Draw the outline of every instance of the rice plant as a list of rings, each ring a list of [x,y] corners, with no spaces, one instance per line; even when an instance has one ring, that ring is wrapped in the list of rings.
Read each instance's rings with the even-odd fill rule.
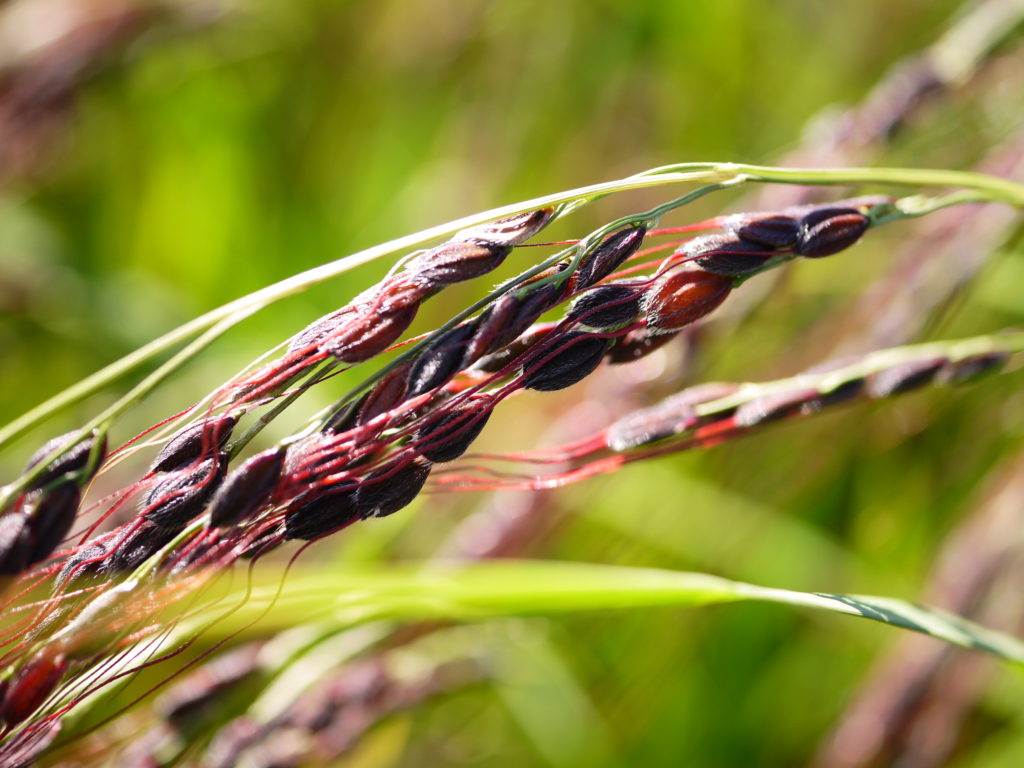
[[[679,162],[482,211],[367,247],[279,280],[199,315],[46,398],[0,429],[0,447],[22,464],[1,488],[0,763],[7,765],[323,765],[372,752],[375,737],[403,718],[494,690],[546,764],[612,765],[626,759],[602,733],[602,718],[545,638],[537,617],[587,621],[717,605],[756,636],[773,637],[773,621],[820,621],[828,633],[851,616],[924,637],[895,670],[865,677],[861,720],[855,703],[813,759],[831,765],[923,756],[891,734],[915,724],[911,703],[953,706],[937,687],[952,665],[992,657],[998,679],[1011,679],[1024,656],[1013,607],[1014,517],[1002,509],[1020,499],[1018,463],[997,462],[972,535],[919,509],[922,526],[949,527],[950,566],[935,565],[938,588],[920,605],[894,570],[875,576],[873,595],[835,589],[841,547],[814,539],[799,520],[763,550],[778,561],[814,551],[822,579],[804,589],[762,582],[714,558],[716,542],[782,528],[740,521],[742,505],[704,487],[690,457],[737,461],[753,483],[785,468],[781,507],[800,493],[855,493],[857,463],[841,452],[862,419],[888,419],[902,428],[882,433],[890,451],[905,450],[935,425],[915,404],[969,408],[946,493],[963,497],[987,472],[978,433],[992,438],[992,419],[1012,423],[1024,332],[984,321],[951,333],[942,316],[992,251],[1020,227],[1022,138],[1017,125],[971,169],[858,164],[840,151],[861,146],[854,130],[805,147],[824,156],[822,163]],[[932,94],[976,78],[1001,51],[1003,26],[1021,15],[998,3],[984,3],[938,42],[898,68],[850,116],[849,122],[885,141]],[[221,366],[200,397],[183,403],[174,384],[271,307],[333,285],[373,262],[379,275],[291,327],[261,333],[262,353],[242,366]],[[589,487],[615,500],[576,512],[586,524],[558,537],[551,532],[569,524],[557,500]],[[848,281],[810,301],[797,301],[788,286],[844,263]],[[543,702],[506,681],[543,677],[559,722],[577,722],[576,732],[556,732],[545,721]],[[574,551],[597,527],[632,554],[606,562]],[[857,284],[860,260],[871,247],[893,254],[876,284]],[[682,468],[694,497],[665,495],[645,479]],[[435,510],[465,499],[484,505],[456,525],[438,525]],[[768,344],[753,318],[774,316],[792,321],[791,335]],[[51,428],[68,410],[89,414],[64,435]],[[844,659],[862,653],[844,632],[829,653]],[[655,638],[636,639],[617,647],[642,658]],[[674,529],[707,520],[691,547]],[[925,285],[932,264],[947,269],[938,290]],[[886,723],[867,734],[862,718],[885,711]],[[829,659],[818,656],[801,667],[827,676]],[[972,48],[956,36],[985,23]],[[445,716],[440,739],[453,738],[456,718]],[[513,764],[517,757],[503,750],[493,764]],[[768,604],[768,612],[743,613],[746,604]],[[716,355],[722,366],[691,362]]]

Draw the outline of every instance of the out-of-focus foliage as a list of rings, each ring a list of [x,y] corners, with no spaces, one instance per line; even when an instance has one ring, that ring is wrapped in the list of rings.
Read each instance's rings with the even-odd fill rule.
[[[430,224],[523,198],[685,160],[778,161],[805,139],[823,110],[859,101],[896,61],[934,42],[962,9],[952,0],[846,3],[787,0],[496,2],[374,0],[223,3],[181,0],[148,10],[98,46],[103,51],[60,100],[15,119],[24,154],[0,171],[0,418],[3,422],[195,314],[303,269]],[[930,392],[781,427],[707,453],[670,457],[545,495],[546,533],[528,553],[534,557],[696,570],[794,590],[884,594],[943,603],[928,575],[949,532],[990,502],[992,484],[1024,447],[1024,407],[1018,374],[963,390]],[[493,623],[477,639],[498,657],[488,682],[400,716],[407,726],[380,729],[359,754],[360,765],[670,766],[795,765],[809,761],[894,633],[882,627],[832,620],[761,605],[726,605],[699,611],[651,610]],[[483,447],[508,451],[563,441],[693,381],[783,376],[875,337],[853,298],[871,285],[909,296],[912,312],[884,337],[891,343],[988,331],[1023,320],[1019,288],[1024,258],[1013,237],[964,242],[962,259],[991,262],[957,288],[892,270],[923,231],[900,223],[832,261],[796,265],[781,279],[744,287],[757,305],[709,324],[706,333],[638,366],[607,371],[565,396],[530,395],[506,404],[484,432]],[[1024,116],[1024,59],[1011,38],[972,78],[922,104],[899,134],[855,159],[878,164],[970,168],[1016,138]],[[272,307],[234,330],[137,409],[114,436],[121,440],[192,403],[247,362],[370,284],[389,266],[377,263]],[[433,496],[394,518],[355,528],[306,552],[303,561],[427,559],[482,498]],[[956,765],[996,765],[1024,749],[1018,710],[1024,691],[1020,678],[1002,670],[997,683],[974,700]],[[85,7],[119,11],[117,2],[36,1],[50,17],[9,4],[4,40],[24,35]],[[645,194],[604,200],[559,224],[550,237],[578,235],[658,198]],[[1,476],[12,476],[37,442],[83,421],[103,404],[97,397],[4,454]],[[432,328],[480,294],[481,286],[468,283],[425,305],[416,327]],[[341,394],[346,381],[333,381],[310,394],[300,411],[311,412]],[[735,195],[700,202],[687,220],[742,205]],[[300,422],[298,413],[267,430],[279,436]],[[486,503],[522,504],[511,494]]]

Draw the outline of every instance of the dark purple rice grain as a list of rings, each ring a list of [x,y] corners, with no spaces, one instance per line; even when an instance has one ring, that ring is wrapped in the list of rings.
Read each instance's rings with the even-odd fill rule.
[[[88,544],[69,557],[64,563],[57,577],[56,581],[58,586],[65,585],[69,580],[98,575],[104,570],[105,560],[116,540],[110,539],[105,541]]]
[[[810,413],[820,409],[847,402],[863,395],[866,387],[866,378],[860,377],[845,382],[828,392],[821,393],[815,400],[808,403],[803,410],[804,413]],[[813,375],[833,372],[862,362],[863,357],[854,355],[830,359],[806,369],[805,373]]]
[[[111,556],[105,561],[102,571],[112,573],[126,573],[134,570],[172,541],[180,532],[174,528],[161,526],[151,522],[144,520],[142,521],[129,523],[123,534],[116,539],[112,547]]]
[[[822,393],[803,407],[801,413],[811,413],[829,407],[848,402],[859,397],[864,393],[866,382],[865,378],[857,378],[845,382],[828,392]]]
[[[924,360],[912,361],[900,364],[871,375],[868,379],[866,389],[868,396],[875,398],[881,398],[904,393],[926,385],[932,381],[946,362],[944,358],[934,358]]]
[[[800,230],[794,252],[810,258],[818,258],[834,254],[846,249],[858,241],[870,225],[870,219],[855,208],[843,207],[827,207],[816,209],[807,214],[801,221]]]
[[[57,459],[49,464],[44,472],[31,483],[31,489],[39,489],[58,478],[85,469],[92,451],[96,438],[94,434],[77,443]],[[52,452],[70,445],[78,431],[76,430],[51,439],[31,456],[24,472],[32,470]],[[99,450],[99,460],[93,474],[106,455],[107,447],[106,437],[104,434]],[[89,480],[91,476],[78,481],[82,485]]]
[[[386,314],[375,312],[368,308],[353,309],[339,325],[319,342],[317,349],[333,356],[340,362],[353,364],[365,361],[384,351],[400,337],[416,318],[417,304],[402,310]]]
[[[285,539],[313,540],[360,519],[356,500],[357,490],[355,484],[348,484],[342,488],[319,494],[311,500],[301,504],[287,513],[285,519]]]
[[[432,465],[424,459],[418,458],[397,469],[392,466],[371,472],[362,482],[356,494],[356,504],[360,518],[385,517],[398,511],[412,502],[419,493],[425,483]]]
[[[435,464],[453,461],[466,452],[471,444],[480,434],[491,415],[491,409],[483,409],[470,402],[448,413],[419,430],[415,435],[416,449],[426,458]]]
[[[502,297],[484,312],[474,325],[475,331],[468,343],[461,367],[467,367],[482,360],[487,355],[493,353],[501,355],[506,347],[513,344],[547,311],[562,301],[562,290],[559,286],[549,283],[529,290],[522,298],[512,293]],[[507,354],[500,358],[506,360],[511,359]]]
[[[483,276],[500,266],[511,251],[511,246],[452,241],[441,245],[414,258],[406,266],[406,272],[412,275],[422,285],[432,288],[437,288]]]
[[[685,245],[682,251],[686,256],[691,258],[703,269],[718,275],[729,276],[737,276],[751,273],[761,268],[773,255],[772,247],[740,239],[731,235],[708,235],[695,238]]]
[[[505,326],[503,332],[496,336],[492,345],[492,350],[511,343],[521,336],[545,313],[562,302],[562,288],[557,285],[548,283],[537,287],[532,288],[520,299],[517,313]]]
[[[609,235],[582,259],[577,270],[575,284],[576,290],[590,287],[599,282],[614,272],[630,257],[638,251],[647,233],[646,227],[639,226],[624,229]]]
[[[605,436],[605,443],[611,450],[619,452],[648,445],[682,433],[697,425],[699,420],[693,405],[683,403],[674,408],[665,402],[656,406],[632,413],[618,420],[607,428]]]
[[[998,372],[1004,367],[1010,358],[1010,353],[997,351],[971,356],[955,362],[951,362],[946,365],[941,373],[942,382],[957,385],[969,383]]]
[[[29,558],[30,563],[40,562],[52,554],[68,534],[76,518],[81,496],[78,486],[71,482],[65,482],[49,490],[35,491],[28,503],[31,509],[30,526],[32,537],[32,546]]]
[[[29,521],[26,515],[19,511],[0,515],[0,575],[17,575],[27,568],[30,563],[30,557],[32,545]]]
[[[461,367],[469,367],[485,355],[501,346],[501,341],[507,333],[507,328],[519,312],[522,300],[514,294],[507,294],[500,297],[483,312],[473,323],[474,332],[467,344]]]
[[[553,326],[537,327],[523,334],[497,351],[480,359],[475,366],[478,370],[488,373],[496,373],[514,361],[552,332]]]
[[[509,293],[490,306],[476,321],[472,338],[466,343],[466,353],[462,361],[462,367],[467,368],[475,364],[487,355],[493,353],[500,355],[500,359],[507,360],[512,358],[503,348],[512,345],[519,348],[518,339],[547,311],[562,301],[562,288],[549,283],[530,290],[522,297]],[[489,369],[480,367],[483,372]]]
[[[804,406],[818,398],[819,394],[815,389],[804,389],[759,397],[739,406],[733,416],[735,424],[742,428],[748,428],[776,421],[799,412]]]
[[[556,391],[576,384],[596,369],[609,346],[609,340],[583,332],[568,332],[551,347],[543,350],[538,357],[549,357],[537,366],[531,361],[524,366],[524,388],[542,391]]]
[[[169,440],[158,454],[150,468],[150,472],[166,472],[181,469],[201,458],[217,453],[228,440],[237,421],[237,417],[230,415],[221,415],[201,421],[182,430]]]
[[[519,244],[531,238],[548,224],[554,213],[554,209],[549,207],[514,215],[462,230],[455,234],[451,240],[476,242],[510,246]]]
[[[470,323],[454,327],[441,335],[420,354],[413,364],[408,380],[407,397],[412,398],[430,391],[444,384],[459,371],[466,351],[468,341],[474,332],[474,325]]]
[[[175,530],[181,530],[185,525],[202,512],[206,504],[223,480],[227,467],[227,457],[222,454],[197,462],[191,467],[170,473],[147,494],[141,516],[157,525]]]
[[[263,452],[251,457],[227,476],[224,482],[214,495],[209,507],[210,523],[211,527],[229,527],[248,519],[263,507],[269,504],[271,496],[280,479],[286,453],[284,448],[278,447]]]
[[[405,313],[409,310],[414,310],[433,293],[432,289],[416,279],[415,275],[402,272],[392,276],[366,290],[351,301],[349,305],[366,313],[379,317]]]
[[[567,315],[568,318],[579,321],[582,325],[599,330],[608,330],[620,328],[633,322],[641,312],[641,303],[642,293],[632,286],[617,284],[608,284],[586,291],[574,303]]]
[[[743,240],[774,248],[789,248],[795,245],[799,230],[799,222],[796,218],[782,214],[742,214],[731,218],[724,223],[725,228]]]
[[[333,461],[336,457],[337,453],[333,446],[338,441],[333,434],[325,434],[321,433],[306,436],[287,446],[284,467],[282,475],[294,479],[303,479],[298,475],[315,474],[323,463]]]
[[[367,394],[361,403],[355,425],[363,425],[390,411],[404,401],[407,397],[409,373],[412,367],[411,363],[401,365],[387,373]]]
[[[360,412],[370,393],[366,392],[355,400],[346,404],[333,413],[321,429],[322,433],[328,435],[337,435],[348,431],[356,427],[360,421]]]
[[[641,328],[629,332],[621,338],[617,339],[606,355],[608,362],[613,365],[628,363],[642,358],[665,345],[676,337],[677,333],[652,333],[648,328]]]
[[[353,312],[349,307],[345,307],[328,314],[316,320],[293,337],[289,343],[288,351],[292,352],[313,347],[323,339],[337,329],[340,322]]]
[[[621,451],[646,445],[680,434],[703,422],[694,409],[697,405],[730,396],[737,391],[738,385],[725,382],[709,382],[688,388],[653,405],[624,416],[607,428],[605,437],[606,445],[612,450]]]

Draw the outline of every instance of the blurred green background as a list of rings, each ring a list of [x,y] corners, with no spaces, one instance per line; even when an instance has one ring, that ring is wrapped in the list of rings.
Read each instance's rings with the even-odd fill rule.
[[[7,75],[0,100],[0,419],[2,423],[198,313],[309,267],[433,224],[510,202],[681,161],[793,162],[823,151],[844,107],[861,102],[896,63],[930,45],[975,4],[946,0],[834,3],[817,0],[565,1],[184,2],[134,3],[39,0],[6,5],[0,35]],[[996,477],[1012,485],[1024,431],[1024,404],[1012,375],[962,391],[929,392],[783,427],[703,454],[666,458],[524,502],[545,505],[543,533],[524,553],[539,557],[697,570],[800,590],[866,592],[943,602],[929,575],[951,532],[990,502]],[[479,629],[479,642],[500,657],[492,682],[415,708],[350,759],[356,765],[611,766],[809,765],[896,634],[887,628],[762,606],[726,606],[695,611],[650,610],[493,624]],[[606,370],[575,392],[518,398],[492,421],[481,442],[488,450],[518,450],[570,439],[693,381],[783,376],[840,351],[990,331],[1021,321],[1024,262],[1015,223],[999,219],[981,229],[971,216],[948,219],[950,227],[974,227],[956,255],[941,250],[953,235],[901,223],[835,261],[796,265],[787,276],[750,287],[742,307],[637,370]],[[1019,170],[1024,61],[1010,28],[988,59],[919,104],[896,135],[849,139],[827,157],[834,162]],[[131,414],[114,437],[122,440],[198,399],[252,359],[372,283],[389,264],[366,267],[269,308],[227,335]],[[410,511],[317,545],[305,558],[427,559],[473,509],[525,504],[511,493],[496,499],[433,496]],[[1024,752],[1021,676],[1002,667],[959,709],[945,757],[900,765],[1017,765]],[[39,441],[85,421],[118,393],[111,390],[53,421],[0,455],[0,476],[12,477]],[[559,224],[550,237],[578,235],[671,193],[664,191],[604,200]],[[470,283],[446,292],[422,309],[416,328],[435,327],[487,287]],[[910,253],[914,246],[978,264],[965,275],[935,277]],[[324,386],[270,432],[279,437],[345,390],[340,380]],[[758,203],[751,194],[713,199],[669,224]],[[989,620],[1015,630],[1019,598],[1003,596]],[[853,299],[880,286],[890,292],[875,305]],[[844,764],[830,751],[822,766]]]

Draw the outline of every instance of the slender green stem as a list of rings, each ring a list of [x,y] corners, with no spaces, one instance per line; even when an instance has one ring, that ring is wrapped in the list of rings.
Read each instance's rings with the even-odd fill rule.
[[[703,181],[740,175],[752,182],[818,186],[875,184],[899,186],[959,188],[976,192],[976,201],[1001,202],[1024,207],[1024,185],[1005,179],[976,172],[939,169],[873,168],[787,168],[730,163],[685,163],[660,167],[646,172],[642,176],[707,174],[698,180]]]

